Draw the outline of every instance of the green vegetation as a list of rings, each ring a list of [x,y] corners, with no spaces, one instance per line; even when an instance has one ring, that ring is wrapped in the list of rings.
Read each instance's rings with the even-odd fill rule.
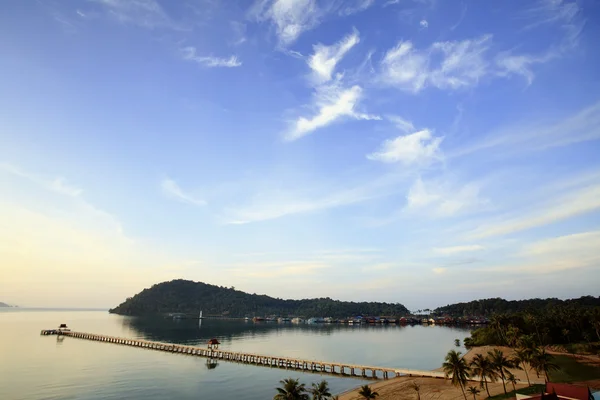
[[[519,338],[525,336],[540,345],[548,345],[578,343],[587,343],[588,347],[592,349],[592,341],[595,338],[600,341],[600,306],[596,305],[596,298],[590,297],[583,297],[577,300],[567,301],[549,308],[533,309],[526,311],[521,311],[511,314],[494,314],[491,318],[488,326],[477,329],[472,332],[471,338],[465,339],[465,346],[498,345],[507,345],[515,348]]]
[[[542,393],[545,389],[545,385],[539,384],[535,385],[509,392],[506,394],[501,394],[494,396],[488,398],[491,400],[501,400],[514,399],[517,393],[520,394],[530,395]]]
[[[281,386],[276,388],[277,393],[273,398],[273,400],[308,400],[312,398],[312,400],[336,400],[339,396],[333,396],[329,391],[328,381],[324,380],[318,383],[313,383],[311,389],[306,389],[306,384],[300,383],[298,379],[289,378],[280,381]]]
[[[459,303],[440,307],[434,310],[434,314],[447,314],[455,317],[468,316],[484,316],[489,317],[495,314],[512,314],[525,312],[551,310],[557,307],[573,306],[578,307],[600,307],[600,297],[586,296],[576,299],[562,300],[554,298],[542,299],[533,299],[509,301],[499,298],[494,298],[477,300],[465,303]]]
[[[300,384],[297,379],[288,378],[280,381],[282,386],[276,388],[278,393],[273,397],[273,400],[309,400],[309,396],[306,391],[305,384]]]
[[[461,353],[451,349],[446,356],[442,367],[446,377],[450,377],[452,384],[461,388],[465,400],[467,400],[465,390],[465,386],[471,371],[465,359],[461,355]]]
[[[374,399],[378,397],[379,393],[371,389],[370,386],[365,384],[366,385],[361,386],[361,387],[358,393],[361,397],[363,399]]]
[[[570,383],[589,380],[600,379],[600,367],[579,362],[575,358],[564,355],[558,355],[554,357],[554,362],[559,368],[558,370],[552,371],[549,374],[553,382],[566,383]]]
[[[396,304],[376,302],[343,302],[328,298],[297,300],[285,300],[262,295],[250,294],[230,288],[223,287],[185,280],[172,280],[174,281],[160,283],[142,291],[108,312],[117,314],[137,316],[170,313],[188,313],[196,316],[201,309],[205,316],[212,315],[236,317],[276,315],[283,316],[330,317],[339,318],[357,315],[391,315],[396,316],[405,315],[410,312],[401,304]]]

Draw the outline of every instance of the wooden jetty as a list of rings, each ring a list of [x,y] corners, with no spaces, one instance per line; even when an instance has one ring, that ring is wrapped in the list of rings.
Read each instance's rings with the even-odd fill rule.
[[[369,378],[375,379],[380,378],[387,379],[391,377],[409,376],[445,378],[443,372],[371,366],[343,363],[310,360],[230,351],[225,350],[151,341],[131,338],[124,338],[90,333],[67,331],[60,331],[56,329],[41,331],[41,335],[61,335],[81,339],[110,343],[155,350],[203,357],[222,360],[277,368],[294,369],[301,371],[324,373],[345,376]]]

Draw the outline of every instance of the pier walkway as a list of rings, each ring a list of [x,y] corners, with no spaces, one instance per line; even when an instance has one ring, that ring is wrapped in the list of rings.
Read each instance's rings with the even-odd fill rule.
[[[368,378],[380,378],[387,379],[391,377],[410,376],[444,378],[444,372],[407,369],[399,369],[387,367],[368,366],[346,363],[319,361],[239,352],[176,344],[150,341],[140,339],[116,337],[104,335],[70,331],[44,330],[41,335],[61,335],[75,338],[130,346],[161,351],[191,355],[234,362],[297,370],[309,372],[316,372],[348,376]]]

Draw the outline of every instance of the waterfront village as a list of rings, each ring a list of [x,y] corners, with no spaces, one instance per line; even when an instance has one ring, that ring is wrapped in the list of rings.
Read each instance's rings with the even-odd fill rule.
[[[292,318],[288,317],[269,316],[267,317],[245,317],[245,321],[263,322],[296,323],[294,324],[305,323],[315,324],[318,323],[336,323],[353,325],[370,324],[368,325],[387,324],[413,325],[418,324],[445,325],[481,325],[489,323],[489,319],[482,317],[452,317],[448,316],[436,317],[424,317],[414,316],[400,317],[378,316],[358,316],[341,319],[337,319],[329,317],[314,317],[308,318],[296,317]]]

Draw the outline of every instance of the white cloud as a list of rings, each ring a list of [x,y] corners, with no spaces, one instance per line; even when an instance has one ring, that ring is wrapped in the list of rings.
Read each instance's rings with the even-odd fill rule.
[[[450,255],[461,254],[466,252],[470,252],[479,251],[484,249],[484,247],[480,245],[464,245],[460,246],[440,247],[433,248],[433,252],[444,255]]]
[[[407,198],[407,203],[404,209],[404,213],[420,213],[432,217],[444,218],[477,211],[489,202],[479,196],[479,186],[473,183],[467,184],[460,187],[456,187],[446,182],[431,182],[425,183],[419,177],[408,191]]]
[[[414,133],[397,137],[383,142],[379,150],[373,153],[367,155],[367,159],[390,163],[400,162],[406,165],[416,164],[425,165],[442,158],[439,148],[440,144],[443,139],[442,137],[434,137],[429,129],[425,129]]]
[[[596,183],[591,185],[585,186],[548,202],[537,206],[535,210],[531,210],[522,216],[510,218],[506,218],[494,223],[484,224],[471,232],[470,237],[477,238],[482,238],[505,235],[546,225],[587,213],[600,209],[600,184]]]
[[[318,129],[326,126],[344,117],[362,120],[377,120],[381,119],[379,116],[362,113],[356,110],[362,95],[362,88],[357,85],[347,88],[342,88],[337,81],[334,84],[318,88],[315,98],[315,105],[318,110],[316,114],[312,118],[299,117],[293,124],[286,136],[287,140],[292,141],[300,138]]]
[[[206,201],[197,198],[192,195],[187,193],[183,191],[180,187],[174,180],[168,178],[164,178],[161,183],[161,188],[164,194],[171,198],[175,199],[179,201],[193,205],[200,206],[206,205]]]
[[[181,49],[184,60],[192,61],[206,67],[229,67],[227,68],[238,67],[242,65],[242,64],[237,57],[233,55],[228,58],[221,58],[210,56],[200,56],[196,54],[196,48],[191,46]]]
[[[381,63],[381,69],[380,80],[384,83],[407,91],[418,92],[428,86],[432,86],[442,89],[458,89],[463,87],[474,86],[488,71],[488,63],[484,56],[490,45],[491,35],[485,35],[476,39],[460,41],[435,42],[426,50],[415,49],[411,41],[400,41],[397,46],[387,51]],[[441,56],[441,61],[438,63],[433,62]]]
[[[423,28],[428,28],[429,25],[427,20],[424,19],[420,21],[419,25]]]
[[[281,46],[286,46],[296,41],[299,36],[305,31],[311,29],[318,24],[323,13],[318,6],[316,0],[261,0],[256,2],[250,14],[260,21],[268,20],[275,25],[277,35]]]
[[[331,46],[326,46],[322,44],[313,45],[314,53],[308,58],[308,65],[313,71],[314,80],[318,83],[325,82],[331,80],[334,71],[336,66],[346,53],[360,41],[358,30],[344,37],[343,39]]]

